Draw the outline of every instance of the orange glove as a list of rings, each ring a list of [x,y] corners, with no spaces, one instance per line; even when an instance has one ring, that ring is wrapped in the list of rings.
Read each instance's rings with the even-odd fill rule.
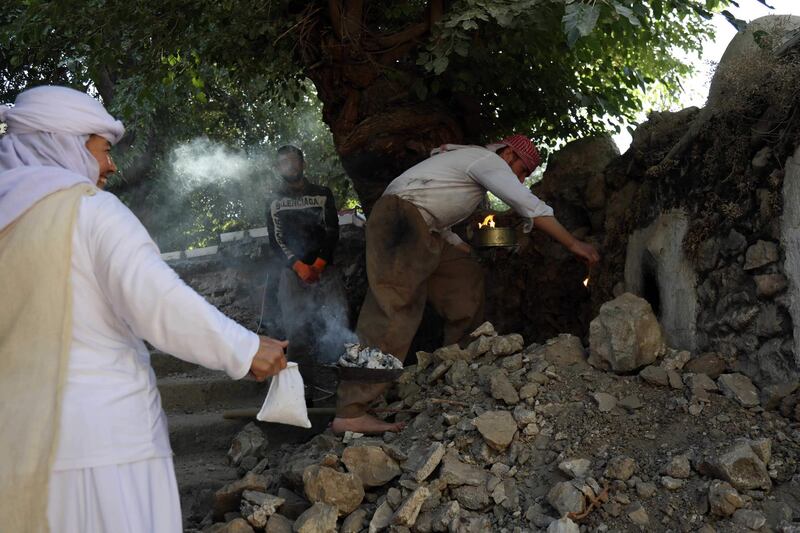
[[[292,266],[292,270],[296,273],[301,280],[305,282],[310,284],[314,283],[319,280],[319,275],[317,271],[311,266],[299,260],[297,260]]]
[[[327,264],[327,262],[321,258],[316,258],[316,259],[312,265],[312,267],[317,273],[319,277],[322,273],[324,269]]]

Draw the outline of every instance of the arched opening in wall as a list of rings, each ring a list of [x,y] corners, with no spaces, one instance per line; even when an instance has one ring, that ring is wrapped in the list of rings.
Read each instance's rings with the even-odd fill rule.
[[[641,272],[641,296],[649,302],[656,317],[661,319],[661,301],[658,283],[657,268],[656,260],[649,252],[645,252],[642,257]]]

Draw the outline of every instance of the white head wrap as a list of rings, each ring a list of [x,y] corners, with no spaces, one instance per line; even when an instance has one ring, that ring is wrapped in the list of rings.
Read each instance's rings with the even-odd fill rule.
[[[107,112],[101,103],[85,93],[64,87],[42,86],[22,92],[17,96],[14,107],[0,106],[0,121],[7,123],[7,133],[0,140],[0,229],[4,228],[37,202],[49,194],[82,182],[96,183],[99,177],[99,165],[85,145],[91,134],[98,134],[114,144],[124,135],[124,126]]]

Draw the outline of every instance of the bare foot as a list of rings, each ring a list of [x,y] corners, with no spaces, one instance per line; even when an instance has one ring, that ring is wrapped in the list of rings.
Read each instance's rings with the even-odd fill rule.
[[[405,426],[404,422],[389,423],[368,414],[353,418],[345,418],[337,417],[332,421],[331,428],[335,434],[342,434],[348,431],[366,434],[380,434],[386,432],[400,432]]]

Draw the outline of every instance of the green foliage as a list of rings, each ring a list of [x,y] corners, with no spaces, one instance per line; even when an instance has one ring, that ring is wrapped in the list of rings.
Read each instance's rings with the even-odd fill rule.
[[[113,186],[131,200],[134,210],[147,214],[144,206],[170,195],[158,184],[168,180],[169,155],[175,146],[200,137],[249,153],[268,152],[284,141],[301,141],[309,156],[308,173],[333,188],[341,205],[353,204],[355,195],[337,160],[329,133],[320,121],[321,110],[306,74],[319,65],[302,63],[315,41],[308,32],[331,33],[328,1],[294,2],[287,0],[127,0],[79,1],[8,0],[0,14],[0,101],[10,101],[21,88],[40,83],[61,83],[100,94],[114,114],[123,118],[130,134],[116,152],[122,171]],[[511,131],[532,131],[544,144],[606,130],[608,118],[632,121],[646,99],[673,99],[681,80],[691,69],[673,57],[676,49],[697,53],[709,34],[708,17],[730,5],[730,0],[451,0],[434,28],[392,66],[384,66],[386,76],[411,76],[411,97],[448,106],[466,94],[478,104],[485,139]],[[222,228],[251,223],[247,198],[224,202],[227,184],[218,184],[199,193],[190,205],[198,214],[188,233],[201,237]],[[404,30],[428,16],[427,1],[394,2],[378,0],[364,3],[363,31],[378,35]],[[168,231],[164,225],[150,225],[155,233]]]

